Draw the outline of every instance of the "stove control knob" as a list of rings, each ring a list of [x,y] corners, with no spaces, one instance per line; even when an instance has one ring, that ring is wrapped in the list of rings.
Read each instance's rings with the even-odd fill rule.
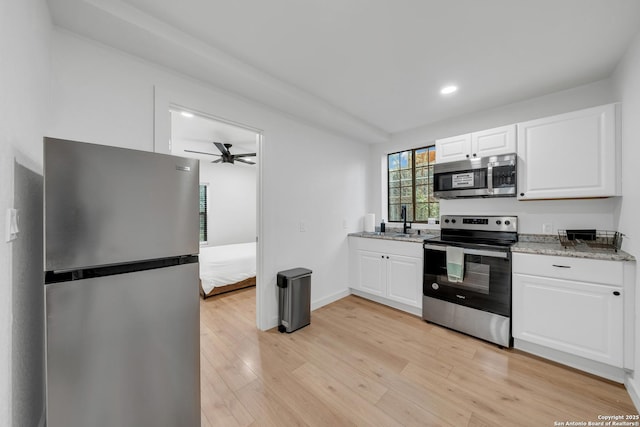
[[[438,284],[434,282],[431,286],[432,286],[432,289],[437,290],[439,289],[439,285]]]
[[[456,223],[456,220],[454,219],[451,220],[452,223]]]
[[[445,219],[445,223],[449,223],[451,221],[449,219]]]
[[[510,225],[510,221],[508,220],[507,220],[505,221],[505,225],[508,225],[506,226]]]
[[[497,220],[496,223],[497,225],[501,225],[502,221],[501,223],[501,220]]]

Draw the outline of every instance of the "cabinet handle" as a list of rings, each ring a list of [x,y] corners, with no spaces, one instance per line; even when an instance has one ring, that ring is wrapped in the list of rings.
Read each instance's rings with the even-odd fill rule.
[[[473,153],[473,157],[476,157],[478,155],[475,153]]]
[[[525,193],[520,193],[520,195],[521,197],[525,195]]]
[[[386,259],[389,259],[389,256],[386,256]]]
[[[560,268],[571,268],[571,266],[559,265],[554,264],[551,266],[555,267]]]
[[[466,157],[467,158],[471,157],[467,154]]]
[[[618,296],[620,295],[620,292],[619,291],[615,291],[614,290],[613,295]]]

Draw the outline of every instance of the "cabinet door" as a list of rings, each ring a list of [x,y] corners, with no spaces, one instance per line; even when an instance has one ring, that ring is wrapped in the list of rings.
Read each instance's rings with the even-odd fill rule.
[[[377,295],[384,296],[386,292],[386,264],[385,255],[379,253],[360,250],[357,253],[357,260],[358,278],[357,282],[361,290]]]
[[[516,125],[507,126],[491,129],[479,132],[472,133],[472,148],[471,157],[477,157],[492,156],[492,155],[516,153]]]
[[[421,307],[422,260],[418,258],[402,256],[392,255],[387,260],[387,297],[396,301],[401,302],[416,307]]]
[[[623,304],[622,288],[557,279],[519,274],[513,274],[513,336],[519,339],[618,367],[622,367],[623,357]]]
[[[517,124],[518,182],[519,199],[540,199],[618,196],[619,186],[616,153],[617,146],[616,135],[615,104],[603,106]]]
[[[436,140],[436,163],[443,163],[453,161],[464,160],[469,158],[471,149],[471,134],[462,135]]]

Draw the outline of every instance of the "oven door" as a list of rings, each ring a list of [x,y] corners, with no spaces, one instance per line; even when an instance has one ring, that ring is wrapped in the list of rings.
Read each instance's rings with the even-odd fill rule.
[[[463,282],[450,282],[447,276],[446,245],[439,245],[424,243],[424,269],[423,294],[430,297],[509,317],[511,313],[511,256],[509,250],[500,250],[464,248],[464,259],[465,265]]]

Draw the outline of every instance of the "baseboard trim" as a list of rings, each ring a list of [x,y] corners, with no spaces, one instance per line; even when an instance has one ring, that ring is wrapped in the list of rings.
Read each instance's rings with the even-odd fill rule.
[[[313,311],[343,298],[350,295],[351,293],[348,288],[328,296],[315,301],[311,301],[311,311]],[[272,317],[269,325],[266,330],[274,328],[278,326],[278,315]]]
[[[640,394],[638,389],[634,380],[630,375],[626,375],[625,378],[624,384],[629,395],[637,411],[640,412]]]
[[[533,343],[514,338],[514,348],[533,354],[537,356],[551,360],[594,375],[602,377],[621,384],[625,384],[626,373],[623,368],[613,366],[581,357]]]
[[[347,296],[351,293],[348,288],[328,296],[312,302],[311,305],[311,311],[313,311],[324,306],[339,300]]]
[[[384,305],[412,314],[418,316],[422,316],[422,307],[415,307],[386,298],[375,295],[370,294],[366,292],[352,288],[350,288],[350,293],[357,296],[371,300]]]

